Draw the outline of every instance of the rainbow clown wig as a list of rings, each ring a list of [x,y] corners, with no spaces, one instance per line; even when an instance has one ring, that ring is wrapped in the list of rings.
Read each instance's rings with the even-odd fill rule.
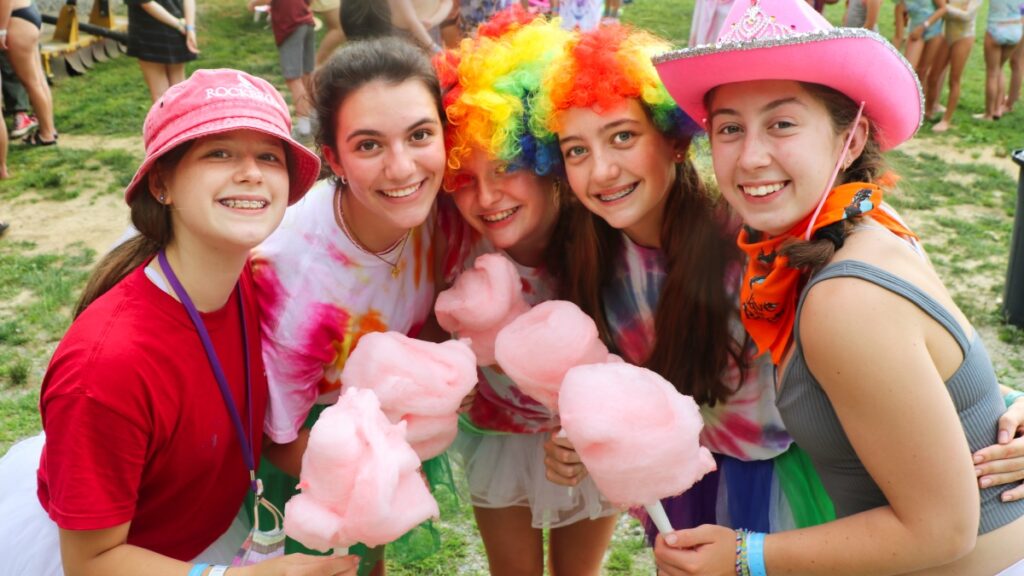
[[[543,82],[542,93],[534,112],[534,123],[554,133],[560,132],[559,113],[572,108],[590,108],[601,115],[618,108],[631,98],[639,99],[648,111],[655,126],[665,135],[688,138],[701,131],[699,126],[680,109],[664,87],[651,60],[653,56],[672,50],[672,45],[648,32],[614,23],[575,36],[565,46],[562,53],[548,66]]]
[[[537,117],[533,109],[546,68],[571,37],[571,33],[563,30],[559,22],[531,15],[518,6],[497,13],[489,22],[480,26],[473,37],[464,39],[457,50],[442,54],[435,61],[444,94],[443,102],[447,117],[446,140],[448,151],[446,189],[453,189],[453,178],[473,149],[479,149],[491,158],[507,163],[509,170],[528,169],[539,175],[549,174],[561,165],[561,157],[555,136],[542,125],[530,123]]]

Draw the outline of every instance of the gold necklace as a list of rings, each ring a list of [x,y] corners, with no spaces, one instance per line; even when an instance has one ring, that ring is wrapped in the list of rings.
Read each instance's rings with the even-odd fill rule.
[[[359,250],[376,258],[391,267],[391,277],[397,279],[402,270],[401,265],[405,246],[413,232],[411,228],[400,240],[380,253],[373,251],[364,246],[349,229],[345,220],[341,200],[341,191],[339,188],[334,195],[334,206],[336,215],[341,229],[344,234]],[[394,262],[390,261],[381,255],[394,251],[400,243],[399,251]]]

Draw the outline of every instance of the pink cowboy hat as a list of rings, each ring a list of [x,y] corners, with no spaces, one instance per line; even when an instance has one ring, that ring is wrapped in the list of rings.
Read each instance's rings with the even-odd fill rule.
[[[688,115],[704,125],[708,115],[704,102],[705,95],[718,85],[755,80],[791,80],[824,85],[839,91],[858,103],[865,102],[864,112],[875,124],[879,144],[883,150],[891,149],[913,136],[923,120],[922,90],[916,74],[910,65],[888,41],[875,32],[860,28],[835,28],[803,0],[736,0],[726,20],[716,43],[674,51],[654,57],[656,68],[669,93]]]

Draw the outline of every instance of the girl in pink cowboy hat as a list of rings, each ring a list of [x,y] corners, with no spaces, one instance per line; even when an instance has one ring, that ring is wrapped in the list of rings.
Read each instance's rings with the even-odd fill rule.
[[[263,443],[261,419],[269,395],[259,336],[260,320],[248,252],[278,227],[287,206],[302,198],[320,171],[318,158],[291,138],[287,103],[268,82],[236,70],[197,70],[189,79],[168,89],[153,105],[144,124],[146,157],[124,194],[139,235],[117,247],[99,263],[80,300],[74,320],[54,354],[42,384],[40,410],[45,433],[15,446],[0,464],[0,504],[5,520],[0,546],[4,573],[40,576],[83,575],[223,576],[249,532],[238,514],[247,492],[260,490],[252,480]],[[229,569],[232,575],[355,575],[357,559],[287,556]]]
[[[911,67],[883,38],[867,30],[834,28],[799,0],[743,0],[736,5],[717,45],[669,53],[656,59],[659,74],[683,110],[706,125],[720,192],[746,222],[737,242],[749,256],[741,296],[743,323],[761,350],[770,353],[778,371],[777,404],[789,432],[810,455],[836,508],[838,520],[820,526],[775,534],[746,533],[711,525],[660,536],[655,551],[661,574],[900,574],[928,570],[928,574],[1024,575],[1024,504],[1018,484],[978,480],[977,464],[1021,444],[1010,440],[1020,421],[1001,417],[1011,404],[1019,417],[1023,394],[1000,389],[980,337],[954,303],[906,225],[883,202],[883,153],[911,137],[922,121],[921,88]],[[1003,446],[980,452],[997,429]]]

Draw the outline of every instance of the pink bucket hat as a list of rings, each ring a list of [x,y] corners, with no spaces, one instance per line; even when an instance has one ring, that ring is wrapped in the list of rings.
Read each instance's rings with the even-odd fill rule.
[[[703,101],[707,92],[720,85],[755,80],[791,80],[825,85],[845,94],[857,103],[865,102],[864,113],[874,122],[881,149],[888,150],[911,138],[923,121],[923,101],[920,83],[911,66],[888,41],[875,32],[860,28],[835,28],[803,0],[736,0],[726,20],[716,43],[665,53],[654,58],[656,68],[669,93],[689,116],[705,125],[708,114]]]
[[[125,191],[125,199],[129,204],[139,191],[148,192],[147,174],[154,163],[164,154],[185,142],[214,134],[243,129],[254,130],[279,138],[288,146],[290,186],[289,205],[301,198],[317,179],[320,169],[319,157],[290,137],[291,122],[288,107],[278,91],[266,81],[243,72],[230,69],[196,70],[190,78],[170,88],[152,106],[145,119],[143,133],[147,156]]]

